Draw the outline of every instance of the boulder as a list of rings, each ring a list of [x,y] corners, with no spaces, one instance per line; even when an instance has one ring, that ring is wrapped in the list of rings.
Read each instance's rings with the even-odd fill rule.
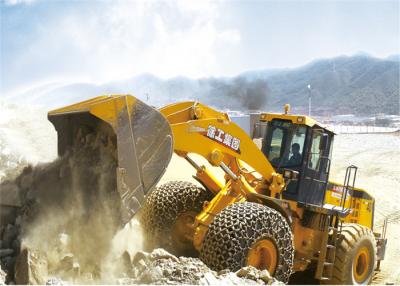
[[[270,283],[274,280],[273,278],[268,271],[269,270],[262,270],[259,274],[259,278],[264,281],[264,282],[268,284]]]
[[[15,282],[18,284],[45,284],[48,279],[48,267],[46,255],[36,250],[34,250],[27,248],[23,248],[21,252],[16,261],[15,270]]]
[[[150,255],[150,259],[153,260],[166,259],[170,259],[176,262],[179,262],[179,259],[175,256],[165,250],[161,248],[157,248],[159,249],[155,249]]]

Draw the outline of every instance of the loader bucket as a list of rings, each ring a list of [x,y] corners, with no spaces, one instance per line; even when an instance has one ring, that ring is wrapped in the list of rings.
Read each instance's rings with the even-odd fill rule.
[[[96,136],[108,141],[113,153],[116,163],[115,177],[116,183],[115,185],[121,201],[121,218],[123,223],[127,223],[140,208],[146,195],[150,192],[160,179],[169,163],[173,152],[173,143],[171,129],[166,119],[156,109],[129,95],[113,95],[109,96],[101,96],[69,106],[48,112],[48,118],[54,126],[58,134],[58,150],[59,156],[63,156],[74,146],[77,136],[83,132],[90,132]]]

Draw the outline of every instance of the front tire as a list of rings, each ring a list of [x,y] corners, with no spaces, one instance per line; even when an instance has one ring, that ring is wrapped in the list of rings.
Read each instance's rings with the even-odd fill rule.
[[[277,279],[283,282],[287,283],[292,272],[294,253],[293,240],[290,226],[286,220],[280,213],[273,209],[257,203],[247,202],[231,204],[221,211],[210,225],[207,233],[204,239],[200,253],[200,259],[211,268],[217,271],[225,269],[236,271],[242,267],[249,265],[254,266],[259,269],[267,269]]]
[[[204,202],[211,200],[212,196],[211,192],[192,183],[183,181],[170,181],[156,188],[147,198],[142,210],[140,218],[145,237],[144,245],[146,250],[150,250],[159,247],[161,247],[178,256],[196,256],[197,254],[193,246],[192,240],[190,238],[193,234],[193,230],[191,227],[197,214],[201,212]]]

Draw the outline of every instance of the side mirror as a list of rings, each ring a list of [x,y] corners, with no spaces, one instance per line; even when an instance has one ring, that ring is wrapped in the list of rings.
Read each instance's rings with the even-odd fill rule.
[[[324,151],[327,150],[329,142],[329,138],[328,134],[324,134],[326,133],[322,134],[321,139],[319,146],[320,151]]]

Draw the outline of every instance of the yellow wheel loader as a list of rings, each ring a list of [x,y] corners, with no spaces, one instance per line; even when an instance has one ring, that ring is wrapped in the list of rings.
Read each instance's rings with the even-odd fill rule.
[[[357,167],[351,165],[347,170],[343,185],[328,181],[334,133],[308,116],[290,114],[287,105],[283,114],[262,113],[252,117],[251,136],[233,122],[228,115],[196,102],[181,102],[155,110],[134,97],[126,95],[100,97],[50,112],[49,117],[58,131],[60,153],[64,152],[76,132],[84,126],[86,130],[99,134],[107,133],[115,147],[117,189],[121,199],[123,216],[127,222],[144,205],[139,214],[149,247],[164,247],[178,255],[199,256],[201,260],[214,270],[228,269],[235,271],[246,265],[268,270],[275,278],[287,283],[292,273],[311,270],[315,278],[326,284],[366,284],[371,282],[375,267],[384,258],[386,242],[385,235],[373,231],[375,199],[367,192],[355,187]],[[195,171],[194,177],[203,187],[187,182],[169,182],[159,187],[154,188],[169,162],[173,151],[179,156],[188,161]],[[198,164],[192,154],[200,155],[213,166],[221,168],[225,174],[223,181],[218,180],[211,167]],[[259,147],[254,141],[262,142]]]

